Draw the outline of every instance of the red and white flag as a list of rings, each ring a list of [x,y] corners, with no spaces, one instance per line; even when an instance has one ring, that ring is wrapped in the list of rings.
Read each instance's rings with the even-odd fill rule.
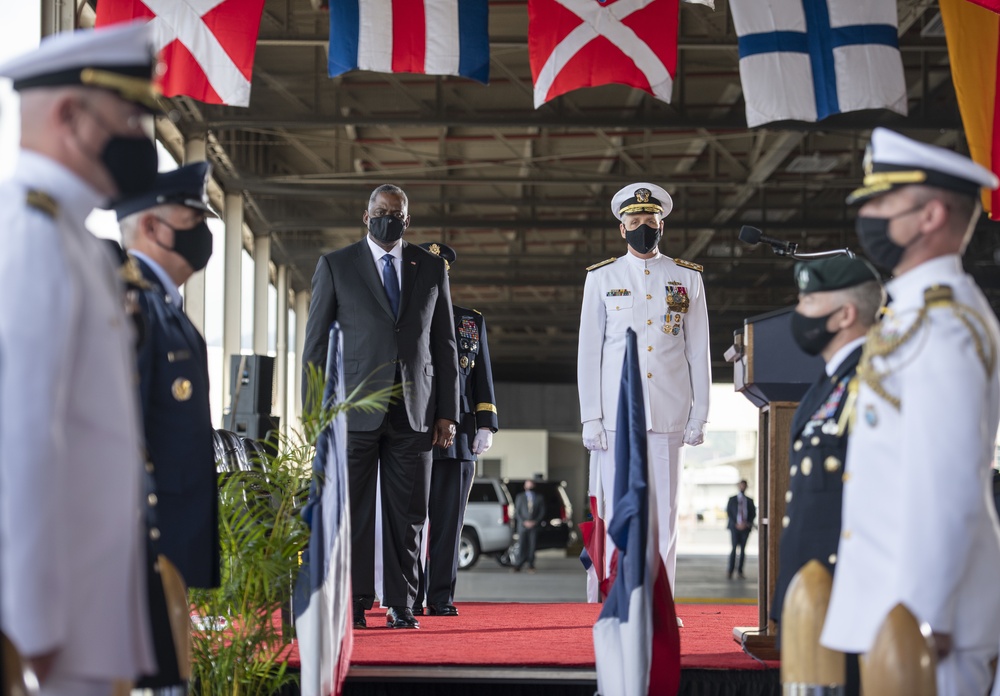
[[[96,27],[143,18],[149,18],[153,31],[154,45],[167,69],[158,82],[166,97],[184,95],[203,102],[245,107],[249,105],[253,59],[265,0],[101,0],[97,6]]]
[[[528,34],[529,56],[534,85],[534,104],[536,108],[556,97],[575,89],[614,83],[636,87],[669,104],[676,70],[679,21],[679,0],[528,0],[529,27]]]

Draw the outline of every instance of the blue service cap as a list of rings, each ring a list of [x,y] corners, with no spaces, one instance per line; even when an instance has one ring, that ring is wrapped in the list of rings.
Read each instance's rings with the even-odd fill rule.
[[[180,205],[208,213],[210,209],[208,202],[207,185],[212,169],[210,162],[201,161],[182,166],[172,171],[157,174],[153,187],[149,191],[137,196],[117,201],[114,208],[118,220],[159,205]]]

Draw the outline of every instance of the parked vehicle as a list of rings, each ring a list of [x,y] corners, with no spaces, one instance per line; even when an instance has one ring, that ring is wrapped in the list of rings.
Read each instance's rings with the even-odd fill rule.
[[[538,533],[536,550],[555,549],[565,549],[577,541],[578,535],[572,516],[573,509],[563,481],[533,479],[535,493],[542,496],[545,502],[546,519],[541,522]],[[524,490],[525,479],[503,479],[511,496],[515,496]],[[507,553],[498,556],[498,560],[503,566],[516,562],[518,551],[515,543]]]
[[[460,540],[458,558],[458,566],[460,570],[471,568],[477,563],[482,554],[494,556],[507,551],[512,542],[514,527],[513,501],[505,485],[501,480],[493,478],[479,478],[474,481],[470,494]]]

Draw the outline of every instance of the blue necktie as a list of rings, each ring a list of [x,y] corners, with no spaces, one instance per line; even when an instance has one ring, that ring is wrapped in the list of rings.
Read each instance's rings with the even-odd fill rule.
[[[384,264],[382,276],[384,287],[394,316],[398,315],[400,296],[400,291],[398,277],[394,266],[393,259],[391,254],[386,254],[381,258]]]

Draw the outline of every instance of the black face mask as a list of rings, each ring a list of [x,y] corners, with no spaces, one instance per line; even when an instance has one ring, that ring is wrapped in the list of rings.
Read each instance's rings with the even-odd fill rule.
[[[129,138],[114,135],[106,144],[100,155],[100,159],[118,190],[118,199],[130,198],[149,191],[153,186],[157,173],[157,151],[151,139],[145,137]]]
[[[662,235],[662,230],[658,227],[651,227],[645,224],[641,224],[637,228],[626,230],[626,238],[627,244],[640,254],[645,254],[655,249]]]
[[[379,217],[369,217],[368,227],[370,235],[376,240],[385,243],[393,243],[402,237],[405,229],[404,221],[390,215]]]
[[[861,246],[866,255],[873,264],[885,272],[890,273],[899,265],[906,248],[895,243],[889,236],[889,227],[892,220],[908,215],[921,209],[924,206],[918,206],[893,216],[886,218],[860,216],[856,217],[856,232]]]
[[[161,219],[156,218],[162,223],[174,231],[174,243],[172,248],[156,242],[160,246],[181,256],[192,268],[196,272],[205,268],[213,250],[213,239],[212,234],[207,224],[204,220],[190,228],[184,229],[176,229]]]
[[[801,314],[797,311],[793,311],[791,318],[791,330],[795,341],[804,352],[812,356],[818,355],[826,348],[836,335],[836,331],[830,332],[826,327],[829,319],[838,309],[824,316],[818,317],[808,317]]]

